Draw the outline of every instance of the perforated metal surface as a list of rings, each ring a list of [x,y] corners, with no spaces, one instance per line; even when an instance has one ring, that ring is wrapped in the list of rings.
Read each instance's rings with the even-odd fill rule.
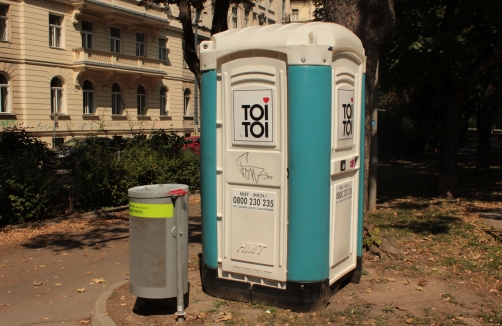
[[[160,218],[149,218],[130,216],[130,285],[131,293],[139,297],[156,299],[176,297],[177,293],[176,272],[176,240],[174,236],[176,232],[172,229],[176,227],[176,217]],[[183,244],[182,257],[182,273],[184,293],[188,292],[188,201],[188,196],[177,198],[176,205],[182,205],[181,227]],[[136,198],[130,197],[130,201],[142,204],[171,204],[171,198]]]

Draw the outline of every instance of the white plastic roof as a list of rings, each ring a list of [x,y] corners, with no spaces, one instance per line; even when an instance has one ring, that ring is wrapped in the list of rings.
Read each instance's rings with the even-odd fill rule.
[[[360,57],[364,57],[364,49],[360,40],[355,34],[343,26],[331,23],[314,22],[305,24],[295,23],[283,25],[256,26],[247,28],[230,30],[213,35],[210,40],[202,43],[201,50],[201,59],[203,63],[206,63],[206,67],[202,66],[205,71],[212,66],[216,59],[230,53],[248,50],[269,50],[290,53],[299,47],[304,49],[307,46],[320,46],[324,49],[330,48],[330,51],[336,51],[341,49],[353,51]],[[307,52],[311,53],[315,49],[311,49]]]

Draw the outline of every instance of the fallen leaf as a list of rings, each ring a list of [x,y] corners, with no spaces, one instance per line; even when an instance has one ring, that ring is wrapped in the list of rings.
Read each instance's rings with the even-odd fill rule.
[[[63,284],[59,283],[56,283],[55,286],[61,286]]]
[[[125,306],[127,304],[124,303],[122,304],[121,305],[121,306]]]
[[[490,289],[490,293],[498,292],[498,290],[494,289]]]
[[[402,311],[409,311],[406,309],[402,308],[398,306],[395,306],[396,309]]]
[[[33,285],[37,287],[43,284],[43,282],[36,282],[36,281],[32,284],[35,284]]]
[[[395,282],[397,280],[394,278],[386,278],[387,281],[391,282]]]
[[[78,292],[82,293],[87,291],[87,289],[85,288],[77,288],[77,292]]]
[[[418,284],[419,286],[424,287],[427,285],[427,280],[423,279],[419,281]]]
[[[413,322],[413,318],[410,318],[405,320],[407,324],[411,324]]]
[[[105,282],[106,281],[102,278],[98,278],[100,279],[93,279],[93,283],[96,284]]]
[[[80,320],[80,323],[83,324],[88,324],[89,322],[89,320]]]
[[[372,289],[368,288],[365,290],[367,293],[371,293],[372,291]]]
[[[407,285],[411,284],[411,282],[409,279],[407,280],[402,284]]]
[[[219,318],[218,316],[217,321],[227,321],[232,319],[233,318],[231,314],[232,313],[222,312],[221,311]]]
[[[4,307],[10,306],[13,304],[9,304],[1,303],[0,305],[0,309],[2,309]]]
[[[423,288],[419,287],[415,289],[418,291],[424,291]]]
[[[94,273],[89,271],[85,273],[87,274],[85,275],[91,275]]]

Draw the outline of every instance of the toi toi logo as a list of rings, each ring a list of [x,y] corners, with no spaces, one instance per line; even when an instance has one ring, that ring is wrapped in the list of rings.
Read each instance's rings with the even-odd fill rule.
[[[263,99],[264,105],[257,104],[251,105],[242,105],[241,107],[244,111],[244,120],[241,125],[244,126],[244,136],[249,138],[249,134],[255,138],[259,138],[263,137],[268,138],[269,136],[269,111],[268,107],[269,97],[264,97]]]

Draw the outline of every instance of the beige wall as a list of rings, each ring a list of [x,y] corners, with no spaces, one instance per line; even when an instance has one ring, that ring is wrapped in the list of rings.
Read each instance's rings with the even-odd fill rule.
[[[69,0],[28,0],[22,1],[0,0],[0,4],[9,6],[8,19],[8,41],[0,41],[0,72],[9,78],[9,112],[0,114],[0,128],[19,126],[26,127],[45,141],[51,144],[54,133],[54,121],[51,112],[51,80],[57,76],[64,83],[63,107],[56,133],[58,137],[83,136],[104,128],[109,134],[126,135],[132,131],[158,129],[172,130],[180,134],[194,133],[193,118],[184,116],[184,90],[190,89],[190,116],[194,114],[194,93],[193,74],[183,66],[182,37],[181,23],[175,18],[179,15],[178,8],[174,5],[164,9],[156,6],[147,9],[138,6],[135,0],[99,0],[99,4],[85,1],[81,3]],[[285,8],[289,8],[289,0],[260,0],[253,6],[251,2],[238,5],[238,28],[244,27],[244,13],[249,9],[248,26],[259,25],[259,15],[265,16],[264,25],[281,23]],[[49,43],[49,14],[62,17],[62,42],[60,48],[50,48]],[[92,81],[96,111],[91,115],[83,115],[83,83],[87,80]],[[119,116],[111,114],[111,88],[114,83],[120,84],[125,111]],[[198,41],[208,37],[212,18],[211,0],[207,0],[206,7],[202,13]],[[93,50],[82,49],[81,37],[82,21],[93,22]],[[136,106],[137,86],[142,84],[147,94],[147,113],[138,117]],[[110,50],[110,27],[119,28],[121,32],[121,54],[113,54]],[[146,58],[136,57],[136,32],[145,34]],[[167,65],[158,59],[158,46],[159,38],[167,39],[168,57]],[[160,116],[159,94],[161,86],[167,89],[167,116]],[[229,12],[229,28],[232,28],[232,8]]]
[[[0,114],[0,128],[22,126],[42,137],[44,141],[51,143],[54,132],[54,121],[51,112],[51,96],[50,85],[52,78],[57,77],[63,81],[63,108],[56,131],[57,137],[82,136],[104,128],[109,134],[125,135],[133,129],[158,129],[173,130],[181,134],[193,132],[193,120],[184,116],[184,89],[188,87],[192,90],[191,104],[193,109],[193,75],[184,71],[183,66],[181,25],[172,19],[169,24],[163,10],[158,9],[146,10],[132,1],[113,1],[116,7],[148,14],[150,18],[137,19],[129,13],[112,17],[105,17],[106,11],[91,4],[82,11],[72,5],[72,1],[29,0],[22,2],[0,0],[0,4],[9,5],[8,20],[9,36],[7,42],[0,42],[0,72],[9,77],[9,112]],[[49,43],[49,13],[63,17],[62,48],[50,48]],[[83,115],[83,92],[81,88],[86,79],[93,83],[96,109],[93,115]],[[81,20],[93,22],[93,48],[85,58],[81,51]],[[111,115],[111,88],[114,82],[121,86],[124,111],[120,116]],[[110,27],[120,28],[121,32],[121,54],[114,59],[110,51]],[[138,85],[143,85],[147,94],[147,113],[143,116],[137,114],[136,95]],[[136,56],[136,32],[145,34],[146,56],[144,60]],[[168,55],[168,65],[158,60],[158,46],[159,38],[167,39]],[[167,116],[160,116],[160,87],[167,88]],[[119,62],[119,56],[121,65],[110,66]],[[112,4],[111,0],[102,2]]]
[[[308,1],[304,2],[305,1],[300,1],[294,0],[290,2],[290,11],[288,14],[292,15],[294,9],[298,10],[298,19],[297,21],[293,21],[293,16],[290,16],[290,21],[293,22],[306,22],[313,21],[314,17],[313,18],[313,13],[315,9],[315,7],[312,2]]]

